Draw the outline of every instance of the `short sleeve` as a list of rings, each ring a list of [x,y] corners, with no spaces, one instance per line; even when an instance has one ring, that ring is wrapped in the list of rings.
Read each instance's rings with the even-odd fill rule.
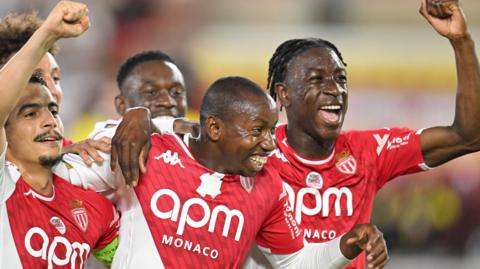
[[[256,238],[257,244],[264,249],[273,254],[288,254],[296,252],[303,248],[304,244],[303,239],[303,231],[297,224],[294,217],[292,209],[288,201],[286,191],[283,191],[271,213],[264,223]]]
[[[405,128],[386,128],[369,132],[369,137],[366,141],[372,144],[370,148],[377,161],[378,177],[377,186],[380,187],[393,178],[402,175],[421,171],[429,169],[424,162],[421,147],[420,137],[421,131],[412,130]]]
[[[97,242],[94,248],[96,249],[100,249],[108,245],[118,236],[120,215],[116,208],[112,205],[109,202],[110,209],[107,208],[104,212],[105,212],[104,216],[105,216],[106,229],[100,238]]]

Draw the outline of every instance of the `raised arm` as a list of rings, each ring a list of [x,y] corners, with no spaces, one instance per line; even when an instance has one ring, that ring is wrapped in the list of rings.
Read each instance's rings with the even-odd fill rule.
[[[84,4],[65,1],[60,1],[51,12],[48,17],[42,25],[32,36],[22,49],[0,70],[0,122],[1,126],[0,131],[0,151],[4,151],[6,144],[6,140],[4,126],[12,109],[13,109],[26,86],[35,68],[41,59],[45,54],[58,39],[78,36],[84,32],[89,26],[88,12],[87,8]]]
[[[427,165],[431,167],[437,166],[462,155],[480,150],[480,72],[478,60],[475,51],[474,43],[467,28],[465,17],[461,8],[458,0],[422,0],[420,12],[438,33],[449,40],[453,48],[456,62],[457,82],[457,88],[455,114],[454,120],[451,126],[429,128],[423,131],[421,135],[421,143],[424,160]]]

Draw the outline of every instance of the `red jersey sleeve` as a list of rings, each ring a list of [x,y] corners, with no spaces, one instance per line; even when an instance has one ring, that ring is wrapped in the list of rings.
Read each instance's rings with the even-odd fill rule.
[[[73,141],[65,137],[64,137],[62,141],[62,143],[64,147],[67,146],[74,144]]]
[[[108,201],[108,205],[105,208],[104,212],[105,220],[105,229],[102,236],[100,237],[95,246],[95,249],[100,249],[106,246],[112,242],[118,235],[119,229],[119,223],[120,215],[116,208],[111,204]]]
[[[405,128],[383,128],[385,129],[372,130],[365,133],[369,138],[365,139],[369,145],[368,148],[372,151],[371,155],[373,155],[376,161],[376,166],[378,174],[377,184],[378,188],[382,187],[385,183],[394,178],[401,175],[427,170],[428,168],[424,163],[421,147],[420,138],[421,130],[418,131]]]
[[[268,249],[271,254],[288,254],[296,252],[302,249],[304,246],[303,240],[304,240],[302,229],[297,224],[294,217],[292,208],[289,204],[286,191],[284,189],[275,197],[278,197],[271,214],[267,218],[257,236],[256,241],[259,246]]]

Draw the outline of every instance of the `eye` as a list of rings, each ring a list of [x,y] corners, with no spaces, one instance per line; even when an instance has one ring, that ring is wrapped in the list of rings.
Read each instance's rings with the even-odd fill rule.
[[[31,112],[26,112],[24,115],[25,118],[33,118],[37,116],[38,115],[37,111],[29,111]]]
[[[255,136],[260,136],[262,133],[262,128],[253,128],[251,131],[252,135]]]
[[[338,75],[336,79],[337,82],[342,84],[346,84],[347,82],[347,76],[345,75]]]
[[[60,76],[52,76],[52,78],[55,83],[55,84],[59,84],[61,79]]]
[[[182,87],[175,87],[171,89],[170,90],[169,92],[172,97],[177,97],[183,94],[184,90]]]
[[[316,75],[311,77],[310,76],[309,81],[315,83],[322,82],[324,78],[322,77],[324,76]]]
[[[59,113],[58,109],[53,109],[50,111],[53,116],[56,117],[60,114]]]

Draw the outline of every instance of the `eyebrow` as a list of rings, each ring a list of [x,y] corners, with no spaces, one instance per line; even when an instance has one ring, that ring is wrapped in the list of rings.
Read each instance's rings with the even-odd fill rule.
[[[58,104],[54,102],[49,102],[46,106],[39,103],[29,103],[22,105],[19,109],[17,114],[20,114],[24,112],[25,110],[30,109],[39,109],[43,107],[53,108],[52,107],[58,108]]]

